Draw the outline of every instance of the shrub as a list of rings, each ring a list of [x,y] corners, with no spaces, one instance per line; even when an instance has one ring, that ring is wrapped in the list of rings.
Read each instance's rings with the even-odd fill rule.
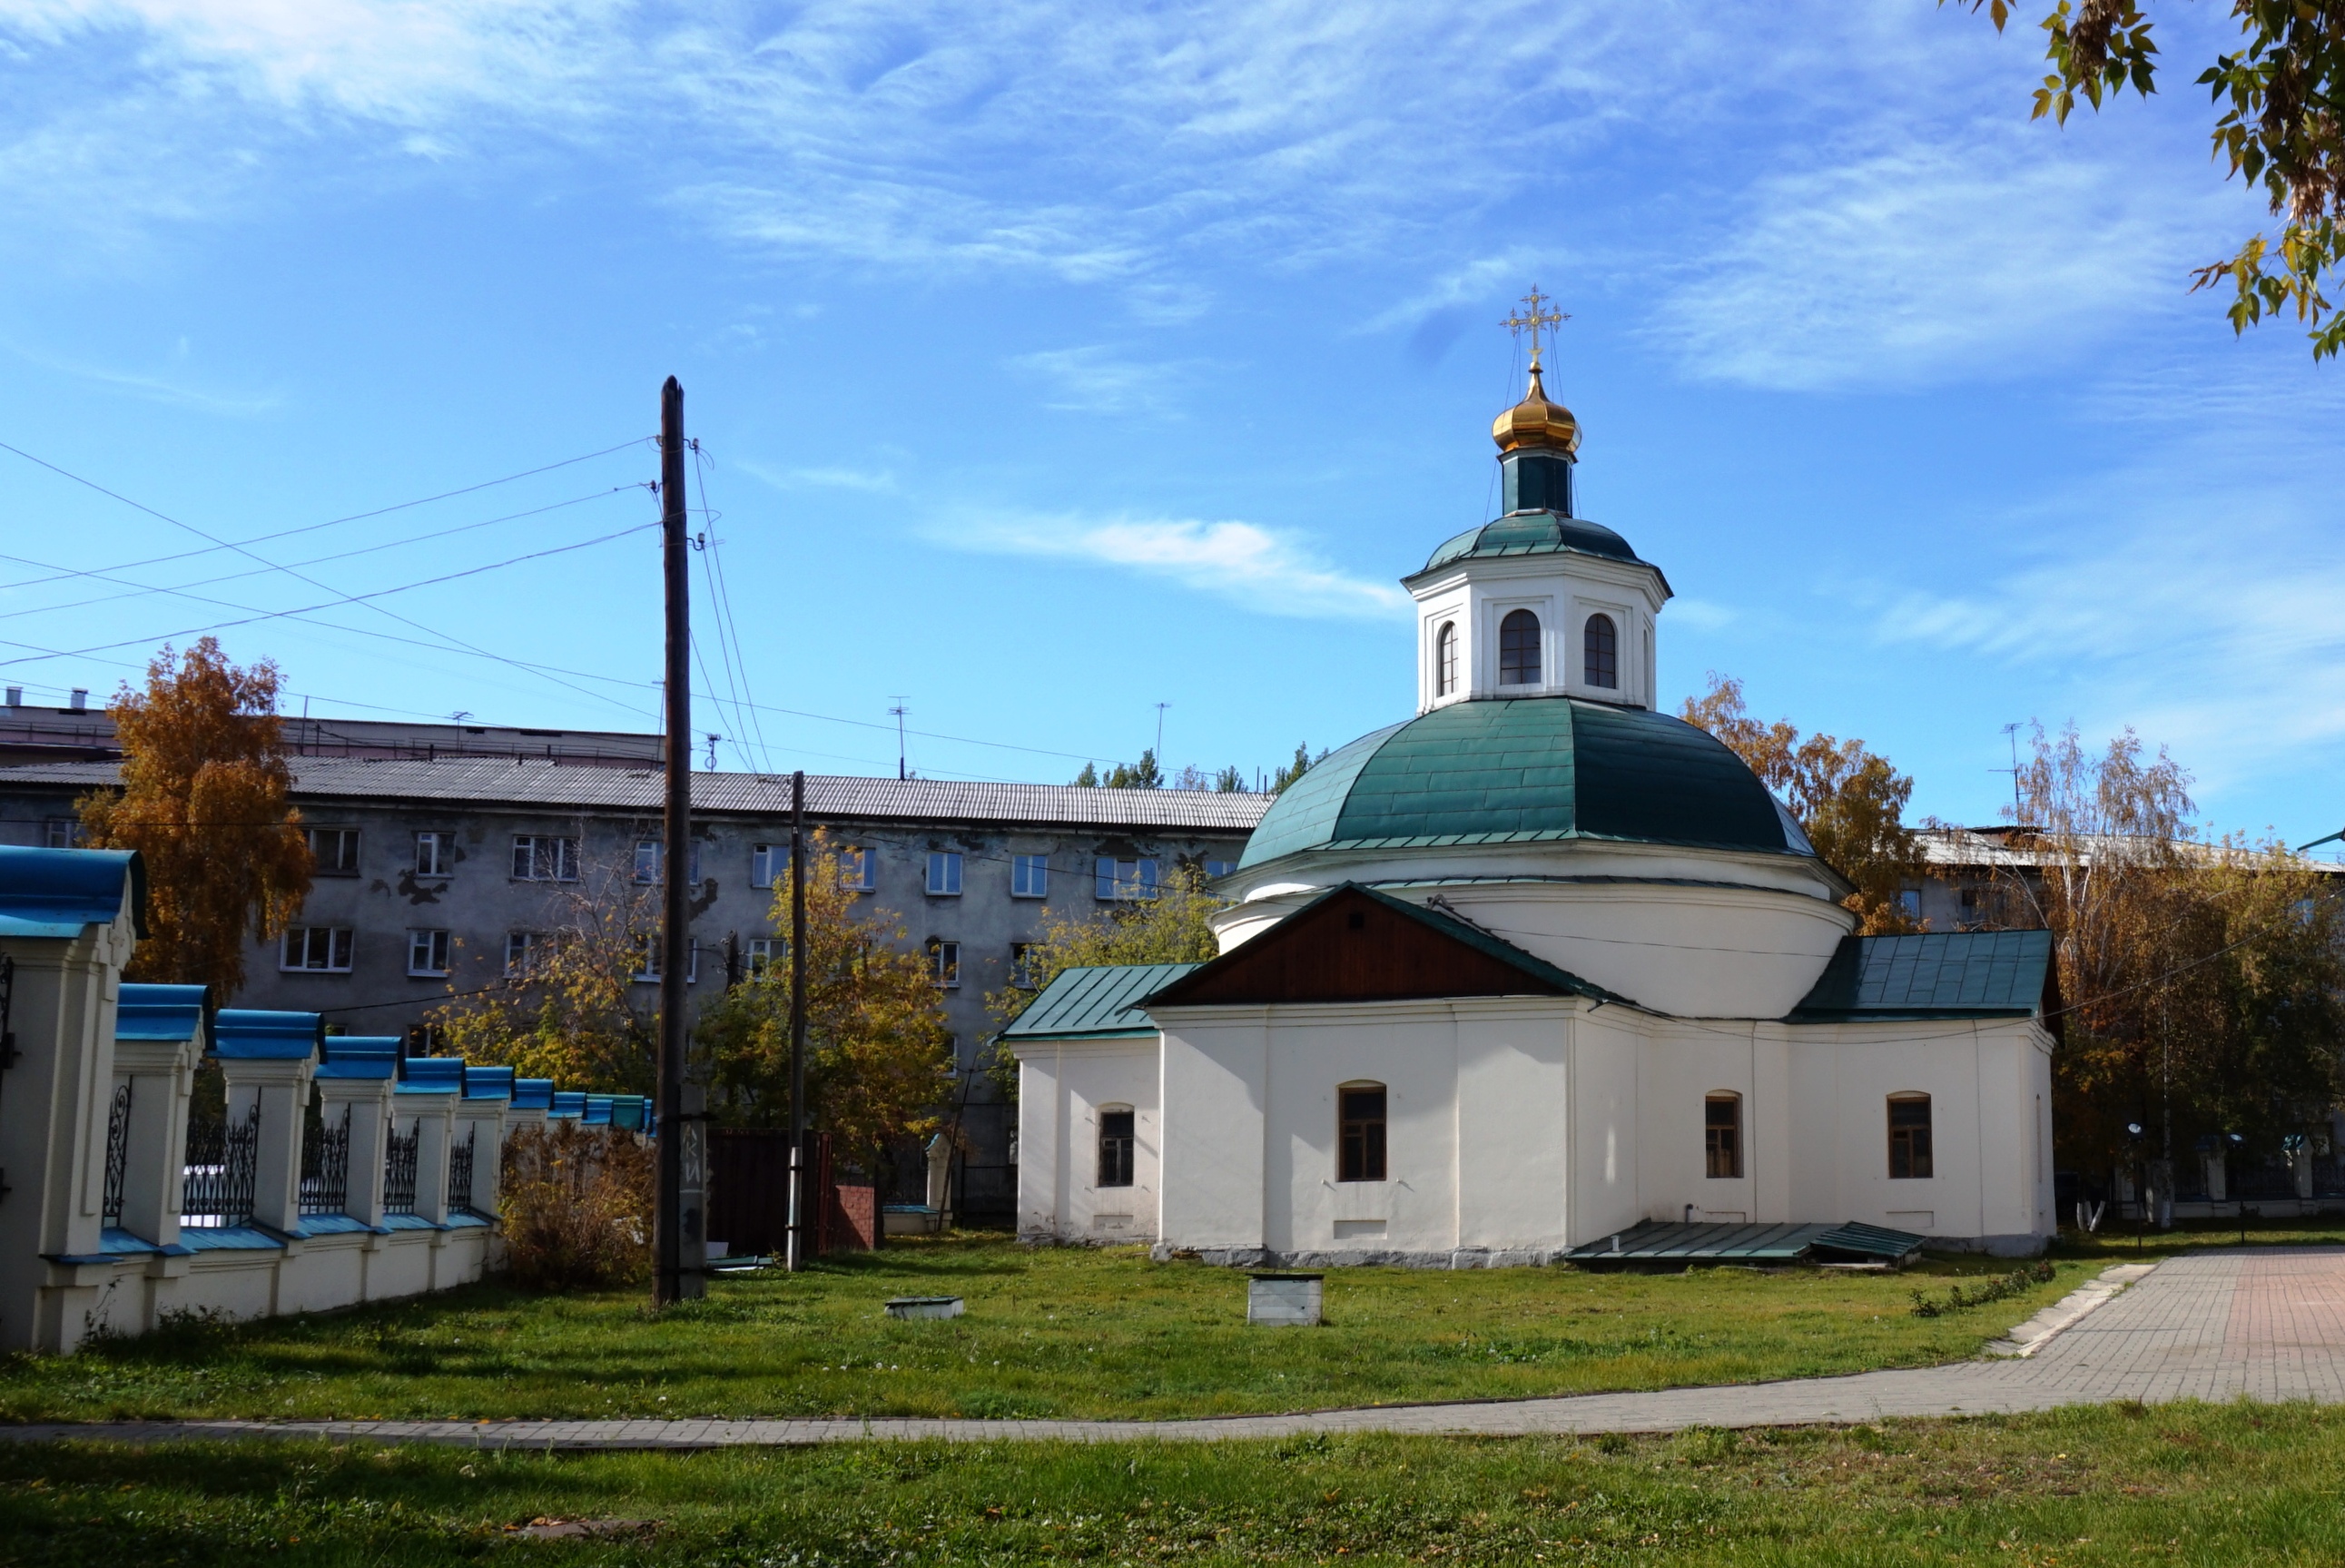
[[[512,1278],[524,1288],[549,1290],[636,1283],[648,1278],[652,1269],[651,1239],[655,1165],[650,1143],[622,1128],[588,1127],[566,1119],[516,1131],[507,1143],[503,1158],[502,1217]]]
[[[1934,1299],[1919,1289],[1911,1292],[1914,1317],[1932,1318],[1988,1304],[2024,1293],[2035,1284],[2047,1283],[2056,1278],[2056,1268],[2048,1259],[2039,1261],[1990,1279],[1966,1292],[1961,1284],[1954,1286],[1944,1301]]]

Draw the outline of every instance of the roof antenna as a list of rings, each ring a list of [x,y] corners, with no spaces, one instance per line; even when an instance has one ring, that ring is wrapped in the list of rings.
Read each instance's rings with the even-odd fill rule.
[[[898,719],[899,751],[899,781],[909,779],[909,773],[906,759],[904,719],[909,710],[907,706],[908,697],[891,694],[891,701],[895,704],[888,711]]]

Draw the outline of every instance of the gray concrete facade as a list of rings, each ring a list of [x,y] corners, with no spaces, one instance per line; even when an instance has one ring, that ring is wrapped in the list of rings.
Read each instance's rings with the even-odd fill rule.
[[[311,891],[295,929],[283,942],[250,944],[239,1006],[320,1012],[347,1033],[407,1034],[454,993],[495,984],[515,935],[555,930],[582,892],[641,902],[646,921],[656,919],[655,884],[636,880],[637,846],[659,838],[661,777],[656,769],[573,765],[540,759],[367,759],[295,758],[295,805],[322,840]],[[961,1067],[961,1122],[969,1145],[959,1198],[968,1220],[1010,1219],[1014,1204],[1010,1119],[976,1064],[993,1027],[983,999],[1009,982],[1014,952],[1052,918],[1101,914],[1139,891],[1149,861],[1161,880],[1180,865],[1234,863],[1269,796],[808,776],[807,827],[827,830],[834,846],[871,851],[866,906],[900,921],[909,949],[934,955],[952,944],[942,1003]],[[785,890],[791,786],[787,776],[695,773],[695,833],[700,846],[693,901],[696,998],[721,992],[730,938],[746,970],[762,942],[787,933],[775,900]],[[0,843],[45,844],[59,837],[77,795],[117,781],[113,762],[0,767]],[[643,1009],[656,1006],[656,984],[639,984]],[[539,840],[570,844],[568,850],[529,848]]]

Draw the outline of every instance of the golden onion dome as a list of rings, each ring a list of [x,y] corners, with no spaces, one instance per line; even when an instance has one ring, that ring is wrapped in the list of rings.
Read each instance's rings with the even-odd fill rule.
[[[1502,453],[1527,449],[1558,449],[1568,454],[1575,454],[1580,439],[1580,429],[1573,414],[1562,405],[1551,402],[1544,392],[1540,367],[1535,356],[1531,365],[1528,390],[1523,400],[1499,415],[1493,423],[1492,436]]]

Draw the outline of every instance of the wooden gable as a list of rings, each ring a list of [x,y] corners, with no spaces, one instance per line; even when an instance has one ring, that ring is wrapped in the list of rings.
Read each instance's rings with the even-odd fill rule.
[[[1265,1004],[1574,993],[1568,977],[1526,954],[1510,961],[1508,945],[1437,914],[1348,885],[1337,890],[1156,993],[1150,1005]]]

